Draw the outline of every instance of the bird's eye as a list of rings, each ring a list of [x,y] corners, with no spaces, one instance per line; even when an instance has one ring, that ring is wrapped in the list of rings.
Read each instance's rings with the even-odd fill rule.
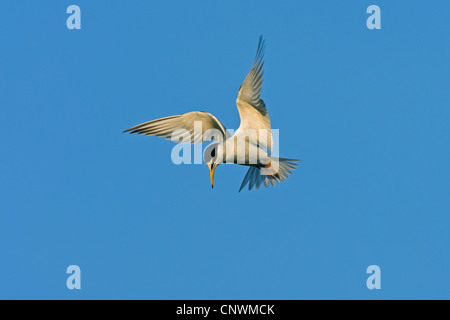
[[[216,152],[214,147],[211,152],[211,156],[213,159],[216,155]]]

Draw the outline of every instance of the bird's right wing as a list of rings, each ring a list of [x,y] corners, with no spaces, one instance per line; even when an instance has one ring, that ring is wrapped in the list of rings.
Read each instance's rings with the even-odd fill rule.
[[[184,136],[188,138],[181,142],[194,143],[201,143],[206,140],[204,139],[217,141],[221,139],[225,140],[229,135],[226,129],[220,121],[211,113],[195,111],[179,115],[171,116],[154,120],[140,124],[124,131],[127,132],[140,134],[160,136],[178,142],[178,139]],[[222,137],[217,137],[217,135],[222,135]]]
[[[264,101],[260,98],[260,94],[263,80],[264,52],[265,45],[262,37],[260,37],[256,55],[250,71],[247,75],[238,93],[236,103],[240,115],[241,123],[236,135],[249,135],[251,140],[254,144],[271,150],[272,146],[271,124],[268,112]]]

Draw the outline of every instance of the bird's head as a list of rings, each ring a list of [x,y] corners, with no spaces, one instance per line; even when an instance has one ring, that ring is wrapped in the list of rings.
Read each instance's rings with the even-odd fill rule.
[[[208,167],[210,172],[211,185],[212,189],[214,185],[214,173],[216,168],[219,164],[218,149],[219,144],[217,143],[213,143],[205,148],[203,156],[205,163]]]

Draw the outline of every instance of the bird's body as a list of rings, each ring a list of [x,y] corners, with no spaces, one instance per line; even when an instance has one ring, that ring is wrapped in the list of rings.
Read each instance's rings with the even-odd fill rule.
[[[264,42],[261,36],[259,43],[256,56],[251,69],[240,88],[236,102],[241,120],[240,126],[233,135],[229,134],[224,125],[213,115],[206,112],[195,111],[150,121],[125,130],[125,132],[161,136],[174,141],[180,141],[190,143],[200,143],[211,140],[215,141],[204,150],[204,159],[210,170],[211,183],[213,187],[214,171],[217,166],[223,163],[230,163],[248,166],[250,167],[242,183],[240,190],[248,183],[250,191],[255,185],[257,189],[263,184],[267,187],[284,180],[295,170],[296,165],[293,161],[297,160],[274,157],[270,153],[273,144],[270,119],[264,101],[260,99],[263,71]]]
[[[258,146],[253,143],[238,132],[221,143],[217,143],[217,163],[228,163],[244,165],[252,165],[250,164],[261,165],[267,163],[269,160],[269,154],[265,149]]]

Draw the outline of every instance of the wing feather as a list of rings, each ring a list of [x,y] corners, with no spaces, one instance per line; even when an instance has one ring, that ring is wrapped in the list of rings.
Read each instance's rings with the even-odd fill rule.
[[[236,132],[236,135],[248,135],[253,142],[264,148],[271,150],[272,146],[272,140],[270,118],[265,103],[260,97],[263,80],[263,74],[265,42],[262,37],[260,37],[257,52],[253,63],[251,69],[247,75],[239,91],[236,103],[240,115],[241,123],[239,128]],[[260,130],[266,130],[266,135],[260,135]]]
[[[204,135],[207,130],[214,129],[218,130],[218,132],[223,137],[218,137],[215,135],[213,140],[217,141],[221,138],[224,140],[229,134],[223,124],[211,113],[195,111],[179,115],[171,116],[150,121],[135,126],[124,131],[125,132],[135,133],[139,134],[160,136],[167,139],[176,140],[181,137],[185,133],[190,135],[190,143],[202,143]],[[195,130],[195,122],[201,122],[201,132]]]

